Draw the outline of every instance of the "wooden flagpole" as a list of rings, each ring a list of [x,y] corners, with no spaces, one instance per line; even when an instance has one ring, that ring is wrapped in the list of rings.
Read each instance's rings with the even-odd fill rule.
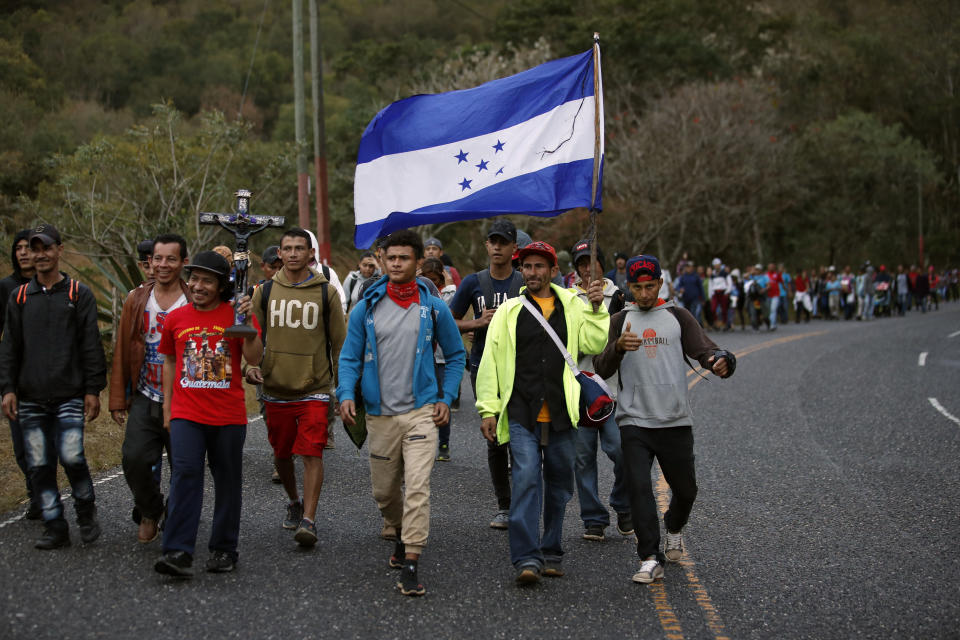
[[[589,220],[588,236],[590,245],[590,269],[591,281],[602,278],[602,273],[596,273],[597,257],[597,243],[598,211],[595,207],[598,187],[601,156],[601,144],[600,119],[602,115],[601,75],[600,62],[599,33],[595,32],[593,36],[593,57],[595,101],[595,145]],[[594,312],[599,307],[594,304]]]

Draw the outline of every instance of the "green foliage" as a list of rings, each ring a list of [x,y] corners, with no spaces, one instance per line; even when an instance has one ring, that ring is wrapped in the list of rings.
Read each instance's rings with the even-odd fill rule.
[[[900,125],[885,126],[874,116],[861,112],[853,112],[821,125],[811,126],[805,133],[800,145],[800,170],[804,175],[810,196],[807,221],[820,232],[826,252],[819,257],[832,264],[838,257],[848,261],[862,260],[877,255],[898,255],[904,252],[903,239],[913,236],[918,189],[925,193],[934,190],[943,179],[937,168],[936,157],[916,140],[905,136]]]
[[[441,91],[477,83],[536,64],[544,51],[556,57],[585,51],[595,30],[601,34],[608,122],[606,218],[600,229],[632,229],[624,245],[650,245],[669,257],[684,249],[740,261],[861,251],[908,257],[916,244],[917,172],[932,260],[960,259],[960,9],[955,0],[904,3],[898,0],[772,0],[760,4],[743,0],[493,0],[483,3],[442,0],[326,0],[318,3],[323,62],[331,227],[335,246],[350,248],[353,231],[353,173],[357,144],[368,121],[385,104],[419,91]],[[291,3],[259,0],[70,0],[57,3],[21,0],[0,6],[0,236],[39,218],[57,219],[85,239],[83,247],[114,275],[127,270],[133,242],[160,229],[182,229],[198,206],[231,207],[233,190],[242,184],[261,194],[258,206],[291,216],[295,210]],[[437,229],[457,258],[470,265],[483,261],[482,247],[471,237],[482,232],[483,222]],[[517,221],[540,236],[566,245],[584,231],[584,216],[575,213],[560,219]],[[756,127],[732,121],[724,101],[742,89],[746,104],[758,96],[776,96],[776,103],[754,108]],[[692,109],[706,122],[727,123],[711,132],[691,127]],[[199,247],[207,240],[194,230],[190,240]],[[710,86],[724,95],[711,105]]]

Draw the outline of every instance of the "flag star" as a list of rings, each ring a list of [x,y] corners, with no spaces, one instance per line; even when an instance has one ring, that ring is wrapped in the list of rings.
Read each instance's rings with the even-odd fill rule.
[[[464,178],[462,182],[457,184],[461,185],[461,190],[463,191],[471,188],[469,184],[473,181],[465,178]]]
[[[504,143],[502,142],[498,139],[496,144],[492,146],[495,150],[495,153],[502,151],[503,151]]]
[[[480,162],[476,167],[478,168],[478,172],[480,171],[487,170],[488,161],[482,160],[482,158]]]
[[[467,162],[467,159],[468,153],[462,151],[462,149],[461,149],[459,154],[454,156],[454,157],[458,159],[458,165],[463,162]]]
[[[502,166],[496,173],[495,175],[499,175],[503,173],[504,169]]]

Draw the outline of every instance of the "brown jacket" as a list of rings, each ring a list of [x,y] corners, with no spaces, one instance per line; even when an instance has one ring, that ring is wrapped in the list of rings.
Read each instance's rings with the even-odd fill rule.
[[[114,348],[109,393],[109,411],[124,411],[128,409],[133,396],[127,394],[128,386],[135,393],[145,356],[145,328],[143,324],[143,313],[155,284],[154,280],[149,280],[130,292],[124,302]],[[180,279],[180,287],[189,302],[191,295],[184,281]]]

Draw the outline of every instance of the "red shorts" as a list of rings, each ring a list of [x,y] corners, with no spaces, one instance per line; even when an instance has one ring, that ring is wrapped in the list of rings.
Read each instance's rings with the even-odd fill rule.
[[[328,438],[328,402],[316,400],[279,403],[269,401],[265,403],[268,438],[277,459],[289,459],[294,454],[321,457]]]

